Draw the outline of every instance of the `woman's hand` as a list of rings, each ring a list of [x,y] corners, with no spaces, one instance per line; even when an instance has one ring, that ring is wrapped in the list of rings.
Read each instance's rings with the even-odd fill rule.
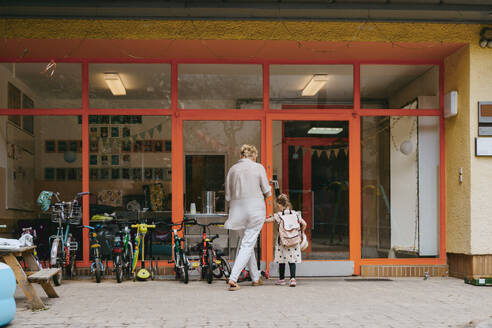
[[[273,220],[273,216],[268,216],[265,218],[265,222],[272,222]]]

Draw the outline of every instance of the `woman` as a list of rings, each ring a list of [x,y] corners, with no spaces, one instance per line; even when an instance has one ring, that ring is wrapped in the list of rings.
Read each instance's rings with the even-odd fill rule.
[[[266,216],[265,199],[271,195],[271,191],[264,167],[260,164],[256,163],[258,153],[256,147],[249,145],[243,145],[241,148],[240,159],[229,171],[226,180],[225,191],[226,189],[226,199],[230,204],[229,217],[225,224],[225,229],[238,230],[242,239],[239,252],[236,257],[229,280],[229,290],[233,291],[239,289],[237,282],[240,273],[247,265],[253,282],[253,286],[257,286],[262,285],[254,251],[254,247]]]

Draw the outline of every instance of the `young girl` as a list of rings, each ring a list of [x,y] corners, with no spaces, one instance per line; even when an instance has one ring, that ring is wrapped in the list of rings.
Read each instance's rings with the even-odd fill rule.
[[[285,276],[285,267],[287,262],[289,264],[290,274],[290,280],[289,287],[295,287],[296,285],[295,273],[296,269],[296,263],[301,263],[301,249],[299,244],[289,247],[285,247],[279,242],[278,229],[276,229],[277,233],[275,248],[275,257],[274,261],[279,264],[279,279],[276,283],[276,285],[286,285]],[[292,211],[292,205],[287,195],[285,194],[280,194],[276,200],[275,209],[277,213],[265,219],[266,222],[270,222],[274,221],[278,224],[281,224],[280,214],[285,210],[289,210],[297,214],[303,231],[306,229],[306,223],[302,218],[299,212]]]

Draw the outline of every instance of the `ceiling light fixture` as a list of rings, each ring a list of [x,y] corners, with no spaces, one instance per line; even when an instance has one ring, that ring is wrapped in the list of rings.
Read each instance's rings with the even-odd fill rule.
[[[312,96],[316,95],[319,91],[327,82],[329,78],[329,75],[325,74],[315,74],[311,79],[306,85],[302,91],[302,96]]]
[[[343,128],[324,127],[312,127],[308,132],[308,134],[321,134],[336,135],[342,132],[343,130]]]
[[[114,96],[117,96],[126,95],[126,90],[120,78],[118,73],[104,73],[104,79],[110,90]]]

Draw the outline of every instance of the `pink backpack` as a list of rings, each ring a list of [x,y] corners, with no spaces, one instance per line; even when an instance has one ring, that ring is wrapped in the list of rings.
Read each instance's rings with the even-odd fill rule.
[[[278,213],[280,219],[279,230],[279,236],[281,245],[285,247],[291,247],[299,244],[302,240],[301,228],[300,224],[299,219],[296,212],[290,210],[287,212],[285,211]]]

